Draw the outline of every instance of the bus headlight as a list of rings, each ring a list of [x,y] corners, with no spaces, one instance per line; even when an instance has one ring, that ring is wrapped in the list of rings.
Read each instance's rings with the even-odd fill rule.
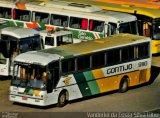
[[[39,95],[40,91],[38,90],[34,90],[34,95],[37,96]]]

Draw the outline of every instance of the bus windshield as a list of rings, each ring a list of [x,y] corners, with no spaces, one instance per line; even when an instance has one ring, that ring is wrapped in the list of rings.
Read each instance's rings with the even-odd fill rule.
[[[138,30],[137,32],[137,22],[135,21],[131,21],[133,22],[122,23],[120,24],[119,31],[120,33],[124,33],[137,34]]]
[[[38,36],[30,37],[25,38],[21,39],[19,44],[21,53],[28,52],[26,51],[40,50],[42,47],[41,42],[39,34]]]
[[[22,87],[27,87],[35,89],[45,89],[46,87],[46,69],[43,67],[35,65],[34,66],[32,65],[23,65],[17,64],[13,67],[15,68],[14,73],[14,78],[12,80],[12,85],[14,85]]]
[[[19,53],[23,53],[29,51],[39,50],[42,49],[41,40],[39,35],[37,36],[30,37],[19,39],[16,38],[11,36],[2,35],[1,44],[0,44],[2,49],[1,51],[3,55],[7,58],[11,58],[13,54],[14,58],[16,54],[17,56]]]
[[[158,19],[155,21],[153,21],[153,38],[156,40],[160,40],[160,18],[158,21]]]

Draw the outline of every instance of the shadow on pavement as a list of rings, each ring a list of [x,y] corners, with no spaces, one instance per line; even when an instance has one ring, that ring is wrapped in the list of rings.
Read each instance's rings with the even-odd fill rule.
[[[151,69],[151,77],[149,83],[150,84],[151,84],[157,79],[159,78],[157,78],[160,73],[160,67],[158,67],[152,66]]]
[[[32,108],[39,109],[43,109],[43,110],[52,108],[57,107],[56,104],[51,105],[47,106],[40,106],[32,105],[21,103],[14,102],[13,104],[15,105],[19,105],[20,106]]]

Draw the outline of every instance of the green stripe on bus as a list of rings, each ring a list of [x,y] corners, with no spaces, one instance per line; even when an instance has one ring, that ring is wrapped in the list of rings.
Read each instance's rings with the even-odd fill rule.
[[[86,71],[88,72],[83,72],[83,73],[85,77],[86,81],[93,80],[94,80],[94,77],[91,71]]]
[[[74,75],[75,78],[78,84],[80,90],[83,96],[87,96],[96,94],[100,93],[100,91],[97,84],[91,71],[86,71],[88,72],[79,73]],[[82,83],[84,82],[86,82],[84,81],[90,81],[86,83]]]
[[[38,26],[43,30],[47,29],[46,28],[44,23],[40,22],[37,23],[41,26]]]
[[[24,23],[22,22],[16,22],[17,26],[19,26],[24,27]]]
[[[12,21],[8,20],[10,21],[6,24],[9,26],[15,26],[17,25],[13,22],[15,21]]]
[[[83,73],[76,73],[78,74],[74,74],[75,79],[77,82],[79,88],[82,94],[82,96],[88,96],[92,95],[88,85],[86,82],[86,79]]]
[[[70,29],[68,30],[72,31],[73,35],[73,38],[81,39],[92,40],[97,38],[94,36],[94,32],[83,31],[79,30],[74,30]],[[99,35],[102,39],[103,35],[102,33],[101,33],[96,33],[99,34]]]
[[[88,72],[84,72],[84,74],[86,81],[89,81],[88,84],[89,87],[92,94],[92,95],[100,93],[99,87],[98,86],[93,75],[91,71],[86,71]]]
[[[87,83],[85,82],[83,83],[79,83],[78,85],[83,97],[85,96],[89,96],[92,95],[89,87]]]
[[[75,74],[74,75],[74,76],[78,84],[79,83],[86,82],[86,81],[85,77],[83,73],[77,73]]]
[[[104,35],[103,34],[99,34],[101,40],[101,38],[104,38]]]
[[[93,81],[89,81],[88,84],[89,87],[92,94],[93,95],[100,93],[100,91],[96,81],[94,79]]]

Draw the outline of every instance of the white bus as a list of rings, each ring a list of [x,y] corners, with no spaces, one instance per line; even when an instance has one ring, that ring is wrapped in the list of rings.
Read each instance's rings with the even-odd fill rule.
[[[32,28],[39,30],[45,29],[49,30],[59,28],[65,28],[73,32],[73,38],[77,39],[77,41],[77,42],[81,42],[78,39],[85,39],[89,40],[102,38],[113,34],[124,33],[138,34],[137,27],[137,18],[133,15],[128,14],[126,13],[122,13],[104,10],[100,9],[100,8],[95,6],[64,2],[56,1],[52,0],[54,1],[42,2],[27,2],[24,6],[24,4],[18,2],[15,4],[11,2],[4,1],[0,1],[0,19],[4,19],[9,21],[10,25],[17,26]]]
[[[13,62],[14,59],[18,54],[23,53],[29,51],[40,50],[44,48],[46,48],[44,49],[56,47],[60,45],[70,44],[74,43],[73,40],[72,32],[68,31],[52,31],[54,30],[47,31],[45,30],[41,31],[37,31],[33,29],[16,27],[8,27],[4,28],[4,26],[0,31],[0,76],[8,76],[12,74],[12,70]]]
[[[43,47],[39,32],[33,29],[26,28],[14,27],[5,27],[7,28],[2,28],[0,31],[0,76],[8,76],[12,74],[13,65],[13,61],[16,56],[21,53],[23,53],[29,51],[38,50],[43,49]]]
[[[75,39],[74,41],[73,39],[73,35],[71,31],[59,30],[55,31],[57,30],[52,30],[46,31],[48,30],[43,30],[39,32],[41,36],[42,41],[43,39],[43,44],[45,49],[50,48],[57,47],[57,46],[69,44],[76,43]]]
[[[53,104],[57,104],[59,106],[64,106],[66,102],[72,100],[84,97],[98,94],[114,90],[120,90],[120,92],[126,92],[128,87],[135,86],[149,81],[150,77],[151,61],[151,39],[146,37],[128,34],[118,34],[120,35],[110,36],[104,39],[88,41],[86,42],[71,44],[43,50],[34,52],[30,52],[24,53],[16,57],[14,63],[14,71],[12,81],[11,79],[10,93],[9,97],[11,101],[41,106],[45,106]]]

